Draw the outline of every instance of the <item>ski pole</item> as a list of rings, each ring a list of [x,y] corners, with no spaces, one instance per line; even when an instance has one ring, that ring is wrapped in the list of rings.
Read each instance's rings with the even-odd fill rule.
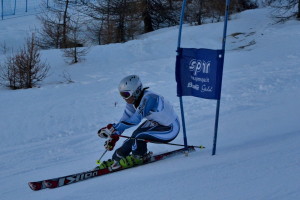
[[[132,137],[120,135],[118,136],[121,137],[129,139],[133,139],[142,141],[147,142],[159,144],[164,144],[176,146],[184,146],[186,145],[172,143],[166,142],[157,142],[149,140],[143,139]],[[202,149],[206,148],[205,147],[201,145],[200,146],[196,146],[190,145],[187,147],[192,147]]]
[[[101,160],[105,154],[106,154],[108,150],[106,149],[104,152],[96,162],[96,164],[100,165],[101,164]]]

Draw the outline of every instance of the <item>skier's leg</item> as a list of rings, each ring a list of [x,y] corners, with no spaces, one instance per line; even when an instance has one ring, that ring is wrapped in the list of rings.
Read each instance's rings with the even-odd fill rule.
[[[180,128],[180,126],[178,120],[177,120],[172,124],[169,126],[165,126],[161,125],[156,122],[148,120],[147,120],[134,131],[131,137],[137,139],[127,139],[120,148],[117,149],[113,155],[113,160],[119,161],[127,156],[132,152],[133,155],[142,156],[144,156],[147,152],[147,142],[139,140],[138,139],[148,140],[156,142],[162,142],[164,143],[169,142],[176,138],[179,132]]]
[[[132,148],[133,144],[135,141],[134,139],[127,139],[122,145],[122,146],[115,151],[112,157],[112,159],[118,162],[122,159],[126,159],[127,156],[132,152]],[[140,125],[138,129],[141,127],[145,126],[144,125],[147,121],[145,122],[141,125]],[[132,136],[133,138],[135,134],[134,135],[135,131]]]
[[[132,148],[133,140],[131,139],[127,139],[122,145],[122,146],[115,151],[112,157],[114,159],[112,160],[120,161],[120,159],[124,158],[129,155],[132,150]]]
[[[144,122],[133,134],[132,137],[137,138],[133,141],[132,146],[132,151],[133,155],[139,155],[141,156],[147,153],[147,144],[145,141],[137,140],[139,139],[150,140],[150,141],[166,143],[171,141],[176,138],[179,132],[180,128],[180,126],[178,121],[177,119],[174,123],[169,126],[164,126],[157,123],[158,122],[148,121]]]
[[[135,150],[134,146],[136,145],[137,140],[133,139],[127,139],[122,145],[122,146],[115,151],[112,157],[113,160],[119,161],[129,155],[132,151],[133,150]],[[153,122],[149,121],[146,121],[138,127],[133,133],[131,137],[133,138],[137,138],[136,137],[139,133],[147,131],[148,129],[152,127],[153,129]],[[140,152],[138,153],[141,155],[145,154],[147,151],[147,147],[146,142],[142,141],[138,141],[139,149]],[[143,139],[145,138],[140,138]]]

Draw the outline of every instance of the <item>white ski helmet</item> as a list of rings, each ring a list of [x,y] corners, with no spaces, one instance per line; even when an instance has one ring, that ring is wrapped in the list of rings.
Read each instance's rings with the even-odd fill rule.
[[[127,99],[131,97],[132,96],[136,99],[138,98],[141,93],[141,92],[143,88],[142,83],[140,80],[139,76],[135,75],[130,75],[128,76],[127,76],[120,81],[119,86],[118,88],[121,96],[125,99]]]

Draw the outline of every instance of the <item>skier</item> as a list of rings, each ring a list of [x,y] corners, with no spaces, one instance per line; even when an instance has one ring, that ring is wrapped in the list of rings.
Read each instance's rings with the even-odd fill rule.
[[[123,143],[122,146],[115,151],[111,159],[102,163],[99,167],[100,169],[110,167],[114,170],[122,167],[124,168],[143,163],[151,156],[147,149],[147,144],[144,140],[167,143],[175,139],[179,132],[180,128],[178,117],[170,103],[162,96],[148,90],[148,86],[144,88],[140,79],[137,75],[129,75],[121,80],[118,89],[120,94],[127,103],[123,115],[117,124],[109,124],[98,131],[98,136],[102,138],[106,138],[107,140],[104,145],[107,150],[112,151],[119,138],[119,136],[127,129],[137,125],[145,118],[146,120],[133,132],[132,136]]]

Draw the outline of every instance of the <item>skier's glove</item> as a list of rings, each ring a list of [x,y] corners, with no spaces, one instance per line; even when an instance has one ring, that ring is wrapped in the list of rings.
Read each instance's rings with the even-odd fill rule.
[[[109,151],[113,150],[116,143],[119,139],[119,135],[115,134],[113,136],[112,134],[104,144],[105,149],[107,149]]]
[[[101,128],[98,132],[98,136],[102,138],[107,138],[113,134],[117,132],[116,131],[114,127],[113,128],[113,124],[109,124],[105,127]]]

